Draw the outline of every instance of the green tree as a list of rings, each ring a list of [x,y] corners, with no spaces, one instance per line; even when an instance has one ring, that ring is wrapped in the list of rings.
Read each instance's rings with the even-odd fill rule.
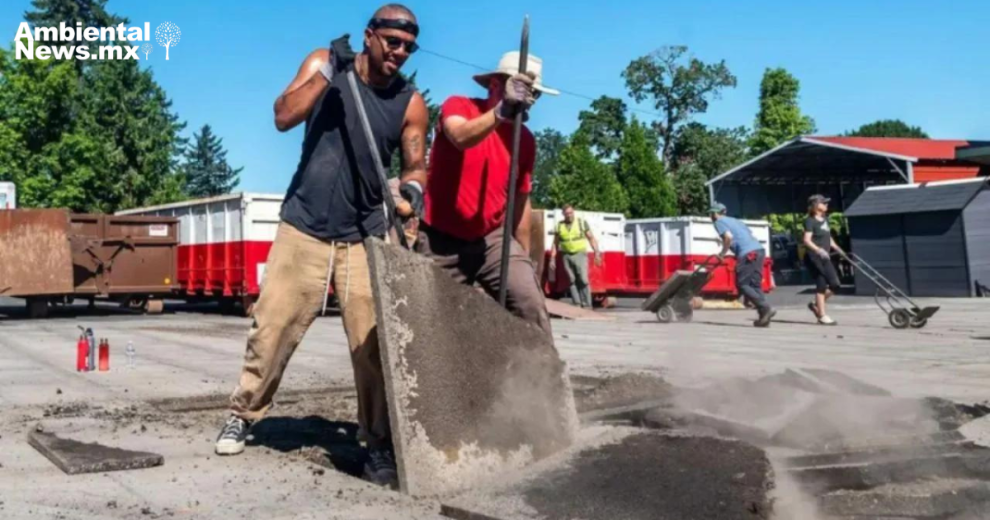
[[[746,127],[726,128],[715,128],[711,129],[700,123],[692,122],[682,127],[678,133],[674,147],[674,169],[679,169],[683,164],[690,162],[697,166],[708,180],[746,161],[748,157],[747,142],[749,136]]]
[[[550,181],[550,197],[552,205],[558,207],[571,203],[580,210],[625,213],[629,204],[625,191],[615,176],[613,169],[596,158],[586,137],[575,134],[561,153],[558,165],[558,173]]]
[[[68,26],[74,27],[78,21],[84,27],[90,26],[101,27],[107,27],[123,23],[127,20],[110,13],[106,9],[107,0],[32,0],[33,10],[25,12],[24,19],[33,26],[39,26],[43,27],[58,26],[62,21]]]
[[[862,125],[857,129],[846,133],[845,136],[866,137],[883,137],[906,138],[929,138],[929,135],[917,126],[911,126],[899,119],[891,120],[880,120],[867,124]]]
[[[706,184],[707,178],[698,165],[692,162],[683,162],[674,177],[674,189],[676,194],[678,214],[683,215],[705,215],[710,205],[708,188]]]
[[[783,68],[769,69],[765,71],[761,84],[759,108],[754,127],[754,133],[750,141],[750,150],[753,155],[759,155],[795,137],[815,132],[814,120],[802,113],[798,105],[800,84],[798,80]]]
[[[184,126],[172,112],[170,102],[149,71],[142,71],[134,60],[104,61],[14,60],[12,53],[0,51],[0,174],[19,184],[19,201],[26,207],[64,207],[78,211],[110,212],[155,201],[173,200],[177,197],[175,172],[182,141],[178,134]],[[97,24],[121,19],[102,11],[103,1],[44,0],[34,3],[40,10],[24,15],[27,19],[50,25],[60,23],[59,16],[70,16],[66,23],[85,20]]]
[[[705,183],[716,176],[744,162],[748,156],[747,146],[748,132],[745,127],[710,129],[701,123],[693,122],[682,127],[678,132],[674,148],[674,176],[679,210],[681,214],[705,214],[708,204],[708,189]]]
[[[657,155],[656,146],[648,128],[634,118],[626,128],[619,146],[618,157],[615,170],[620,185],[625,189],[629,203],[627,215],[632,218],[663,217],[675,215],[677,211],[676,194],[668,176],[664,172],[663,164]]]
[[[602,96],[591,103],[590,110],[583,110],[578,114],[579,124],[577,132],[586,138],[595,151],[598,158],[608,161],[613,160],[619,148],[627,124],[626,115],[626,105],[622,100],[606,96]]]
[[[561,154],[568,142],[568,138],[555,129],[547,128],[535,133],[536,149],[536,157],[533,174],[533,184],[531,196],[532,204],[538,208],[547,208],[551,206],[550,188],[552,180],[557,174]]]
[[[662,142],[662,157],[664,164],[672,164],[674,139],[680,126],[690,121],[693,116],[707,112],[710,99],[718,99],[723,88],[736,87],[737,79],[729,70],[724,61],[709,64],[687,55],[688,49],[684,46],[673,46],[664,48],[632,61],[622,74],[632,98],[638,102],[648,101],[662,115],[652,125]]]
[[[239,175],[243,168],[233,169],[226,160],[227,151],[223,149],[222,140],[213,131],[208,124],[203,126],[198,134],[194,134],[193,139],[185,153],[186,162],[182,169],[185,177],[187,195],[194,197],[211,197],[230,193],[239,183]]]

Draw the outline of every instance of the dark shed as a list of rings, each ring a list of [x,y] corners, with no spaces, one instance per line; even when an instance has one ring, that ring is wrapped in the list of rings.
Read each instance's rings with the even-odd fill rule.
[[[872,187],[866,190],[847,210],[853,251],[911,296],[969,296],[984,295],[990,285],[990,192],[986,178],[971,179],[908,185]],[[856,294],[874,294],[875,288],[867,278],[856,274]]]

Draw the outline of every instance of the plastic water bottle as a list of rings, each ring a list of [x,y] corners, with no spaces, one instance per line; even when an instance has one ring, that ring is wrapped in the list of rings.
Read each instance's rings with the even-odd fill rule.
[[[133,342],[129,341],[127,344],[126,348],[127,364],[129,368],[133,369],[135,366],[135,356],[136,352],[134,347]]]

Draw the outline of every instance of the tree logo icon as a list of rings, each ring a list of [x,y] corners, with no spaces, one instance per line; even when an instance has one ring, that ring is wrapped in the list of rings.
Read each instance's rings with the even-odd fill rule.
[[[153,45],[149,43],[145,43],[141,48],[141,52],[145,53],[146,56],[146,60],[149,59],[148,54],[152,52],[153,52]]]
[[[169,60],[169,48],[178,44],[181,36],[181,31],[179,27],[172,22],[166,21],[157,27],[155,32],[157,44],[166,48],[166,60]]]

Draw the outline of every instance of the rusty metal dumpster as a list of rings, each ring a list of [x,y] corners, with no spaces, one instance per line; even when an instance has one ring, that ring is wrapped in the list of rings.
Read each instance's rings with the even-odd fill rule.
[[[176,273],[178,237],[176,218],[116,216],[97,214],[70,214],[64,210],[13,210],[0,213],[0,294],[26,298],[31,317],[44,317],[50,303],[67,302],[76,298],[109,299],[153,313],[163,311],[162,298],[177,290]]]

